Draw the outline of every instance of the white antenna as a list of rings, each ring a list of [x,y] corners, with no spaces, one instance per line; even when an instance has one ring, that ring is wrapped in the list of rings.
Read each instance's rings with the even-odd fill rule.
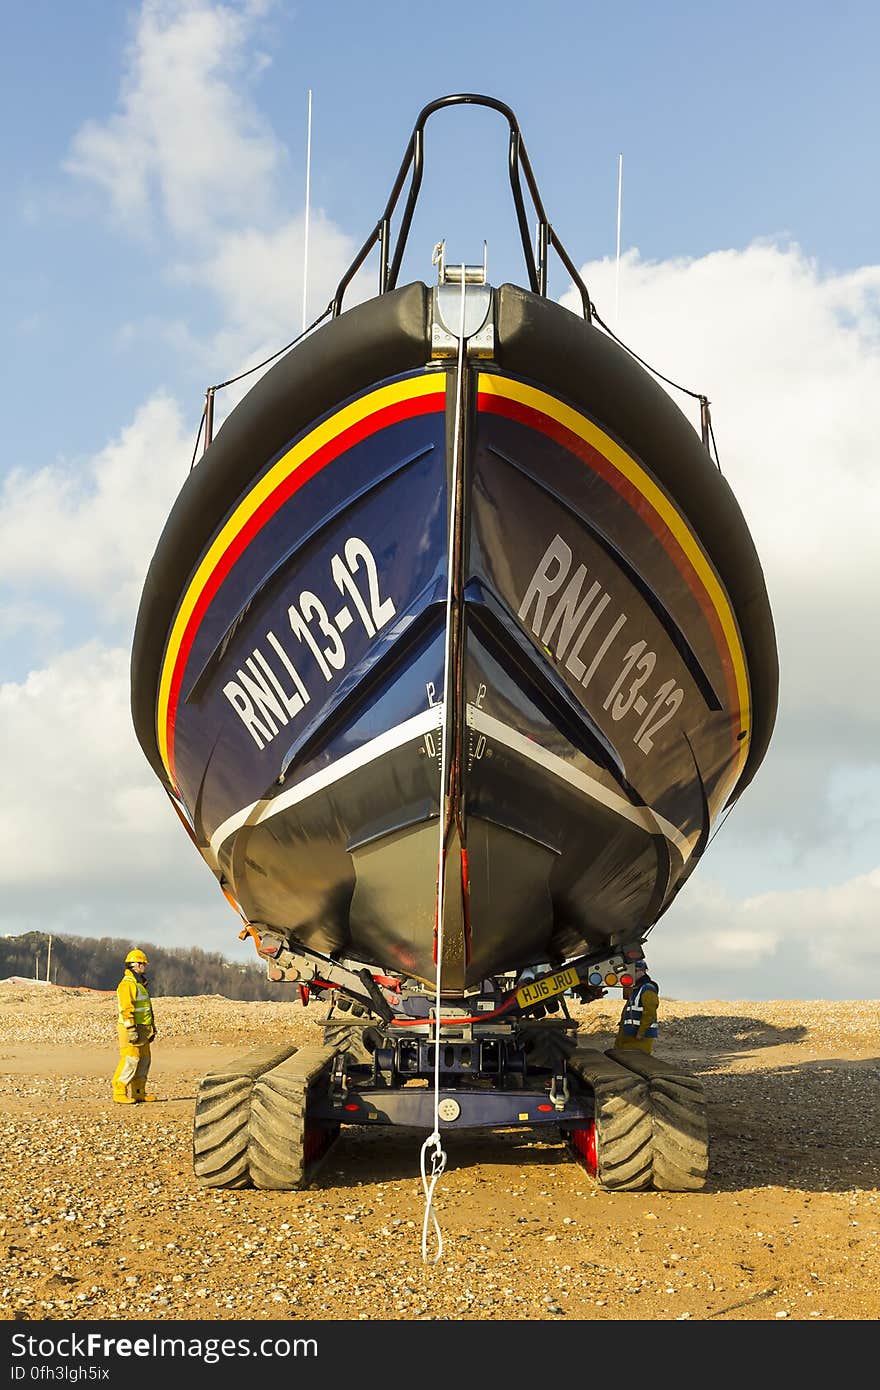
[[[622,181],[623,156],[620,152],[618,162],[618,186],[617,219],[616,266],[615,291],[615,332],[619,331],[619,274],[620,262],[621,228]]]
[[[304,234],[303,302],[302,307],[302,330],[305,331],[307,324],[307,296],[310,204],[310,173],[311,151],[312,99],[312,89],[308,90],[307,150],[306,165],[305,229]]]

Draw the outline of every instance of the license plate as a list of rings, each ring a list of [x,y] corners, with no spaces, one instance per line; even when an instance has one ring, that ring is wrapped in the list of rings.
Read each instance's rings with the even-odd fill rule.
[[[580,982],[576,969],[565,969],[539,978],[521,987],[516,994],[516,999],[521,1008],[562,993]]]

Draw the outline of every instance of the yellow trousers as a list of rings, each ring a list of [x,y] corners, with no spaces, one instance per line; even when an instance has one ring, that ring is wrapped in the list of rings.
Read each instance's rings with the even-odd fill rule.
[[[135,1043],[129,1041],[126,1028],[119,1024],[117,1028],[120,1051],[120,1057],[112,1079],[114,1101],[124,1102],[136,1102],[146,1100],[146,1081],[151,1061],[151,1051],[148,1039],[150,1030],[145,1027],[138,1027],[139,1042]]]
[[[616,1037],[614,1047],[620,1049],[630,1048],[638,1050],[651,1055],[654,1039],[645,1037],[640,1038],[635,1036],[623,1034],[619,1032]]]

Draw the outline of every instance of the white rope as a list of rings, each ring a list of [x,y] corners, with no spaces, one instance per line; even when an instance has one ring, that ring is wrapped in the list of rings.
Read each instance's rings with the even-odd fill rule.
[[[435,1117],[435,1129],[422,1146],[420,1158],[421,1178],[426,1201],[422,1232],[422,1253],[423,1263],[437,1263],[442,1257],[443,1241],[439,1223],[433,1209],[433,1198],[435,1187],[446,1165],[446,1155],[442,1148],[439,1132],[436,1128],[436,1114]],[[429,1219],[432,1224],[436,1245],[436,1252],[432,1259],[428,1257],[428,1233]],[[433,1147],[431,1162],[432,1168],[430,1182],[426,1172],[426,1158],[429,1147]]]
[[[443,953],[443,893],[445,858],[445,795],[448,760],[447,734],[450,720],[450,685],[454,547],[461,430],[462,389],[463,383],[466,273],[464,263],[461,268],[461,292],[453,456],[450,487],[449,530],[447,554],[447,587],[443,706],[444,714],[441,734],[440,813],[438,867],[436,968],[435,993],[433,1131],[424,1142],[421,1152],[421,1173],[426,1202],[422,1234],[422,1258],[425,1263],[437,1263],[442,1255],[443,1244],[439,1224],[433,1210],[434,1191],[447,1162],[439,1131],[440,1021],[441,1005],[441,973]],[[429,1221],[432,1225],[437,1248],[432,1259],[428,1253]],[[426,1157],[429,1149],[433,1149],[430,1182],[426,1172]]]

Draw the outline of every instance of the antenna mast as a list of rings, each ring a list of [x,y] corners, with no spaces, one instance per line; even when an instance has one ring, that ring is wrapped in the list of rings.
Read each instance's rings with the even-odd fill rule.
[[[312,100],[312,90],[308,89],[308,96],[306,179],[305,214],[303,282],[302,322],[302,331],[305,331],[307,324],[307,296],[308,274],[309,230],[310,206],[310,174],[311,152]]]
[[[623,156],[620,152],[618,160],[618,184],[617,217],[616,264],[615,289],[615,332],[619,332],[619,274],[620,262],[621,228],[622,182]]]

